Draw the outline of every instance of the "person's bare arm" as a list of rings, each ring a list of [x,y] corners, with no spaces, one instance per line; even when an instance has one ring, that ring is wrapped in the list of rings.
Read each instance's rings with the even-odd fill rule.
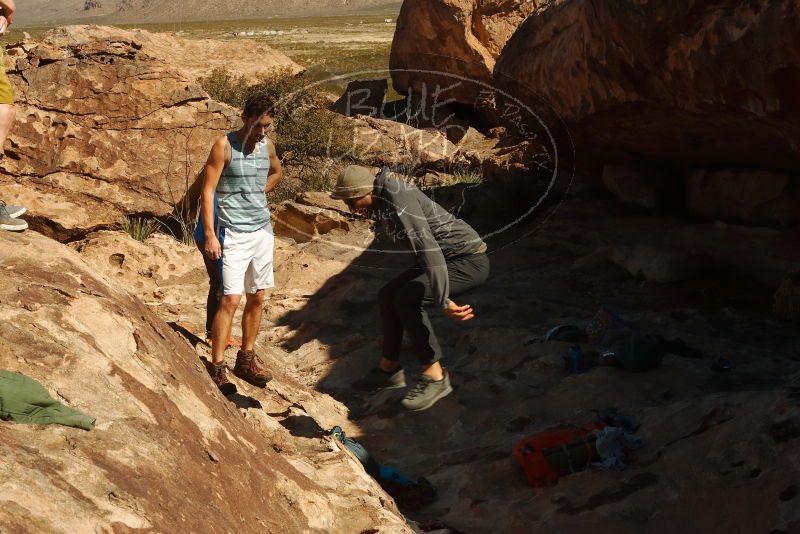
[[[269,193],[271,191],[276,187],[283,177],[283,172],[280,160],[277,156],[276,149],[274,143],[268,141],[270,164],[270,170],[269,170],[265,192]]]
[[[0,8],[2,8],[2,17],[0,17],[5,19],[5,23],[4,26],[0,20],[0,27],[3,27],[3,30],[12,24],[16,8],[14,0],[0,0]]]
[[[223,135],[214,143],[203,171],[203,183],[201,195],[201,213],[203,220],[203,230],[206,238],[204,252],[210,259],[216,260],[221,257],[222,251],[214,229],[214,200],[216,188],[225,164],[225,156],[227,140]]]

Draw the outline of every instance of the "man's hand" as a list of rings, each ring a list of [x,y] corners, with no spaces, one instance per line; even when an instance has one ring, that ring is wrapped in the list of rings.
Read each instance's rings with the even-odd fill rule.
[[[222,252],[220,243],[217,237],[213,235],[206,239],[204,248],[204,252],[208,258],[215,261],[221,258]]]
[[[470,305],[466,305],[460,306],[451,300],[450,300],[446,308],[444,309],[444,313],[456,321],[467,321],[472,319],[475,315],[473,310]]]
[[[0,34],[4,34],[6,30],[10,24],[10,22],[5,16],[1,15],[0,16]]]

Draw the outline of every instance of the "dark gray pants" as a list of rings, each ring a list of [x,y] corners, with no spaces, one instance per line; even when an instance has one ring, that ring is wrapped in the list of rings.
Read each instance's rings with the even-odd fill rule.
[[[210,336],[214,319],[220,307],[222,291],[222,284],[221,261],[209,259],[201,250],[208,276],[209,276],[209,288],[207,296],[206,313],[206,333]]]
[[[421,364],[429,365],[437,361],[442,357],[441,348],[431,325],[429,317],[424,307],[434,304],[429,278],[424,268],[415,267],[403,272],[379,291],[379,303],[383,332],[383,357],[395,361],[399,359],[402,343],[403,333],[406,333]],[[486,254],[472,254],[447,261],[450,289],[450,296],[454,297],[482,284],[487,280],[490,268],[489,260]]]

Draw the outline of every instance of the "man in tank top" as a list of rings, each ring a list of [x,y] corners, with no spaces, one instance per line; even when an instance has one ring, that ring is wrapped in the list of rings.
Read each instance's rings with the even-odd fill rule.
[[[274,286],[273,265],[274,240],[266,194],[278,184],[282,177],[281,166],[274,145],[266,135],[273,129],[273,103],[266,95],[257,94],[247,100],[242,115],[243,127],[216,140],[204,169],[201,208],[205,239],[204,252],[208,258],[220,264],[222,284],[222,298],[211,329],[212,357],[207,366],[213,381],[225,396],[234,393],[237,388],[228,380],[224,357],[224,352],[231,333],[233,318],[242,296],[246,292],[246,303],[242,319],[242,343],[233,372],[238,377],[258,387],[264,387],[271,378],[270,373],[261,367],[253,349],[260,325],[265,297],[265,290]],[[215,194],[217,223],[215,227]]]

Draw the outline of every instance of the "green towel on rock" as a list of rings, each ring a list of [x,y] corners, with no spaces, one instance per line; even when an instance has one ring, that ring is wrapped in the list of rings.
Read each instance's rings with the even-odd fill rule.
[[[22,423],[41,425],[57,424],[89,430],[93,428],[96,419],[71,408],[53,399],[44,387],[38,382],[21,374],[0,369],[0,419]]]

